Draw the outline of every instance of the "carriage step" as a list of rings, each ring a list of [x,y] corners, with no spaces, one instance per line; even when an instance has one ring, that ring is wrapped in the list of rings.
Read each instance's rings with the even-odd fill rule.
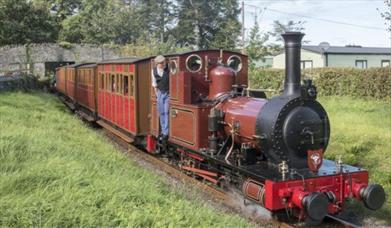
[[[106,123],[102,120],[97,121],[98,124],[111,132],[119,137],[125,141],[129,143],[131,143],[135,140],[134,139],[126,135],[113,127]]]

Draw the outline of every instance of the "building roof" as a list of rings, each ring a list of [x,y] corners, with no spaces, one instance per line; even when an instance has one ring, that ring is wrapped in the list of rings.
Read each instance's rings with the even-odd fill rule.
[[[325,51],[323,51],[321,47],[316,45],[304,45],[303,44],[302,49],[318,53],[339,54],[391,54],[391,48],[375,47],[371,47],[351,46],[331,46]]]

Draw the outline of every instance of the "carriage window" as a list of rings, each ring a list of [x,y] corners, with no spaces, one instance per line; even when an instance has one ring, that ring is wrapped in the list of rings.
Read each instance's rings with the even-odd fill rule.
[[[198,72],[202,67],[202,61],[200,56],[196,55],[190,55],[186,60],[186,67],[188,71],[193,72]]]
[[[129,81],[128,76],[124,76],[123,87],[123,91],[124,95],[128,96],[129,92],[129,86],[128,88],[129,84]]]
[[[116,93],[118,92],[118,74],[115,74],[114,77],[114,87],[113,92]]]
[[[111,82],[110,86],[111,84],[110,88],[110,92],[115,92],[115,86],[116,88],[115,79],[115,75],[111,75]]]
[[[101,79],[100,82],[100,87],[103,91],[104,89],[104,74],[99,75],[101,76],[100,79]]]
[[[134,76],[132,75],[130,75],[129,90],[130,96],[134,96]]]
[[[111,90],[111,80],[110,75],[108,72],[106,75],[106,89],[109,93]]]
[[[121,92],[122,88],[121,90],[122,86],[122,75],[120,74],[115,75],[118,77],[116,77],[117,79],[117,83],[116,92],[119,93],[123,93]]]
[[[91,85],[93,85],[95,81],[95,77],[93,71],[90,71],[90,73]]]
[[[108,83],[107,80],[107,74],[103,74],[104,78],[104,90],[107,91],[108,84],[106,83]]]
[[[227,61],[227,65],[236,72],[239,72],[242,68],[242,62],[240,57],[236,55],[233,55],[229,57]]]

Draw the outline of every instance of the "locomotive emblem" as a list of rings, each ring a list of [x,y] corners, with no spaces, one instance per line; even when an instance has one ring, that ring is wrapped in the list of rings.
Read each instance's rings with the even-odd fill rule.
[[[321,149],[317,150],[308,150],[307,155],[307,163],[310,170],[314,172],[317,172],[320,167],[321,167],[323,159],[323,150]]]

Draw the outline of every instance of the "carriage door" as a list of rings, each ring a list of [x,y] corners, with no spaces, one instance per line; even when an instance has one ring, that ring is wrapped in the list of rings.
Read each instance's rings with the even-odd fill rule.
[[[151,134],[155,136],[158,136],[159,134],[159,128],[160,128],[158,111],[156,95],[152,86],[152,80],[149,86],[150,90],[150,96],[151,104],[150,111],[151,109],[150,118]],[[146,75],[150,77],[151,77],[152,71],[155,66],[154,60],[152,57],[150,64],[151,67],[149,73]]]

